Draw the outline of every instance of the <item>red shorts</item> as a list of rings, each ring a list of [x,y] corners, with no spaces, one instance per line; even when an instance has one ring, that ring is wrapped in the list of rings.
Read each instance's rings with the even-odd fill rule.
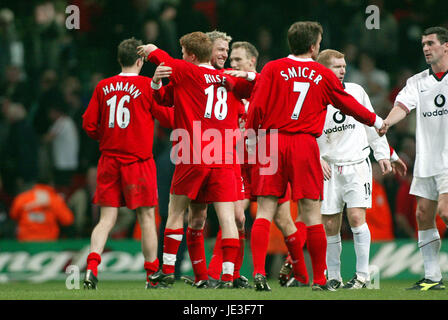
[[[125,164],[116,159],[117,158],[102,155],[99,160],[97,172],[97,185],[95,194],[92,202],[100,206],[120,207],[125,206],[132,210],[140,207],[157,205],[157,181],[155,161],[152,158],[147,160],[133,162],[129,164]]]
[[[229,202],[233,202],[237,200],[237,181],[234,167],[206,167],[198,165],[191,165],[177,164],[175,169],[171,185],[171,194],[184,195],[198,203]]]
[[[236,164],[234,165],[234,169],[236,180],[236,188],[237,200],[244,200],[245,198],[245,187],[242,175],[242,167],[240,164]]]
[[[241,174],[243,182],[245,199],[249,199],[252,201],[256,201],[256,198],[252,197],[251,192],[251,187],[250,183],[251,179],[251,170],[253,170],[254,165],[250,164],[242,164],[241,167]]]
[[[270,195],[279,197],[283,197],[287,190],[288,181],[291,186],[291,199],[295,201],[303,198],[310,199],[323,199],[323,174],[320,162],[320,155],[318,146],[315,137],[307,134],[297,134],[291,135],[278,133],[278,135],[268,134],[266,140],[267,150],[271,150],[271,143],[277,143],[278,151],[267,157],[260,159],[252,173],[251,182],[252,194],[256,196],[265,196]],[[270,167],[269,174],[262,175],[260,169],[265,169]],[[278,165],[275,171],[275,163]]]

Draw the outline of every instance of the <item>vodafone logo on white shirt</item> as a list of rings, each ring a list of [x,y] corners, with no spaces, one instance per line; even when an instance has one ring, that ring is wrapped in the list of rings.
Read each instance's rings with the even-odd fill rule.
[[[444,109],[438,110],[437,109],[431,112],[422,112],[423,117],[432,117],[443,116],[448,114],[448,109]],[[442,94],[438,94],[434,99],[434,105],[439,108],[443,108],[444,107],[446,103],[446,99],[444,95]]]

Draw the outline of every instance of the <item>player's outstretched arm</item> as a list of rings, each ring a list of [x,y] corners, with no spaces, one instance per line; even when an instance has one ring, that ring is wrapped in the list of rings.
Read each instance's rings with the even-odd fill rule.
[[[145,58],[145,60],[148,56],[150,54],[157,49],[159,48],[153,44],[147,44],[145,45],[144,45],[137,47],[137,54]]]
[[[407,113],[402,107],[396,104],[392,109],[384,121],[383,128],[381,128],[378,132],[380,136],[384,135],[387,131],[389,127],[397,123],[406,117]]]

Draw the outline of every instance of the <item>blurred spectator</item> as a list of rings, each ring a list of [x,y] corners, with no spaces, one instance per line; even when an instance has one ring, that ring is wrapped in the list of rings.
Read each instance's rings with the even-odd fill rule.
[[[348,32],[348,38],[350,42],[358,46],[360,50],[367,52],[380,64],[381,68],[388,70],[393,70],[396,65],[398,50],[398,25],[395,18],[385,6],[385,2],[382,0],[369,0],[366,4],[359,7],[358,13],[354,16],[349,25]],[[368,16],[365,12],[368,5],[375,5],[379,10],[379,29],[368,29],[366,26],[366,20]]]
[[[37,154],[38,154],[37,147],[38,145],[36,136],[32,127],[26,118],[26,110],[22,104],[12,102],[8,100],[4,100],[2,104],[2,113],[6,120],[8,125],[8,133],[4,145],[0,146],[2,156],[0,160],[2,164],[1,169],[6,189],[9,193],[15,195],[23,188],[24,184],[29,183],[36,180],[38,171]]]
[[[61,191],[67,194],[69,188],[72,182],[72,178],[78,167],[79,138],[75,123],[67,114],[67,108],[64,101],[61,99],[57,99],[49,106],[49,116],[52,122],[52,124],[48,132],[44,135],[43,140],[46,143],[51,143],[51,150],[53,170],[53,177],[56,188]]]
[[[65,29],[64,20],[59,19],[53,2],[49,1],[45,1],[37,4],[34,9],[34,18],[32,23],[26,33],[25,52],[26,69],[31,81],[39,76],[44,70],[49,69],[58,70],[63,62],[60,58],[61,50],[61,42]]]
[[[96,167],[91,167],[87,170],[86,179],[86,185],[74,191],[67,201],[68,206],[72,211],[74,215],[74,233],[76,237],[85,238],[89,237],[93,228],[99,220],[99,207],[92,202],[96,187],[96,181],[97,171]]]
[[[273,38],[272,34],[271,29],[265,26],[261,26],[258,30],[257,35],[257,44],[256,46],[259,52],[257,67],[257,71],[261,71],[266,63],[276,58],[274,53],[273,42]]]
[[[0,174],[0,239],[11,239],[15,237],[15,223],[9,217],[9,208],[11,204],[13,199],[10,195],[6,193],[3,187],[3,182]]]
[[[365,52],[359,54],[359,69],[356,71],[352,71],[349,78],[346,77],[346,81],[356,83],[362,86],[366,91],[377,114],[381,116],[382,114],[386,116],[389,110],[385,111],[386,108],[389,108],[389,104],[387,98],[389,91],[390,79],[388,74],[383,70],[377,69],[374,58]]]
[[[0,82],[3,82],[5,75],[5,71],[7,66],[23,67],[24,63],[24,54],[23,43],[19,37],[16,30],[14,12],[7,8],[2,8],[4,9],[0,9]]]
[[[62,197],[56,193],[55,189],[48,185],[39,183],[31,185],[29,189],[20,194],[14,199],[10,212],[10,217],[18,222],[17,232],[17,239],[20,241],[53,241],[59,239],[60,230],[60,226],[68,226],[72,224],[74,220],[73,214],[67,206]]]
[[[100,157],[100,153],[98,143],[98,141],[91,139],[85,132],[85,131],[78,128],[79,137],[80,141],[79,152],[79,171],[85,173],[92,166],[96,166]],[[81,97],[81,103],[82,105],[80,113],[84,113],[87,107],[91,97],[98,82],[104,78],[104,74],[98,72],[94,72],[90,77],[90,81],[88,82],[88,86],[85,91]],[[77,121],[77,127],[79,124]]]
[[[28,111],[29,108],[31,97],[28,93],[29,89],[23,73],[20,67],[15,65],[9,65],[5,67],[5,76],[3,80],[4,81],[0,81],[0,96],[13,101],[22,103]]]
[[[373,176],[371,189],[372,195],[372,207],[366,210],[366,221],[369,227],[371,235],[371,242],[384,241],[390,241],[394,240],[394,230],[393,219],[387,196],[383,183],[383,177],[380,166],[377,162],[372,162],[372,170]]]
[[[48,130],[51,124],[51,122],[48,116],[49,114],[49,107],[54,101],[58,99],[61,94],[58,88],[58,83],[59,79],[57,74],[55,70],[49,69],[45,70],[40,78],[36,100],[32,107],[30,111],[30,119],[37,134],[40,136],[44,135]]]

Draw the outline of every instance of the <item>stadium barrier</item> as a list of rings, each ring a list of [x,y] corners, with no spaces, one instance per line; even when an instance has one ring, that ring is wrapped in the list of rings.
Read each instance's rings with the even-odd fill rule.
[[[54,242],[22,242],[3,240],[0,243],[0,282],[17,281],[25,280],[39,282],[54,280],[63,280],[67,278],[66,267],[73,266],[69,270],[77,269],[84,274],[89,247],[89,240],[62,240]],[[415,240],[399,240],[401,241],[371,243],[370,263],[371,269],[380,273],[380,279],[415,279],[423,276],[423,262]],[[107,241],[106,249],[102,256],[102,262],[99,267],[101,280],[142,280],[146,277],[143,267],[144,259],[141,253],[141,247],[138,241],[131,240]],[[350,278],[354,273],[355,269],[355,255],[352,241],[343,241],[343,248],[341,257],[342,265],[342,275],[344,279]],[[252,269],[249,243],[246,246],[244,263],[240,273],[251,279]],[[444,274],[448,271],[448,243],[442,243],[440,255],[440,265]],[[183,274],[192,275],[191,263],[187,251],[180,268]],[[211,257],[214,241],[208,240],[206,244],[206,256],[208,262]],[[309,257],[305,254],[307,261],[309,265]],[[311,268],[307,268],[311,274]]]

